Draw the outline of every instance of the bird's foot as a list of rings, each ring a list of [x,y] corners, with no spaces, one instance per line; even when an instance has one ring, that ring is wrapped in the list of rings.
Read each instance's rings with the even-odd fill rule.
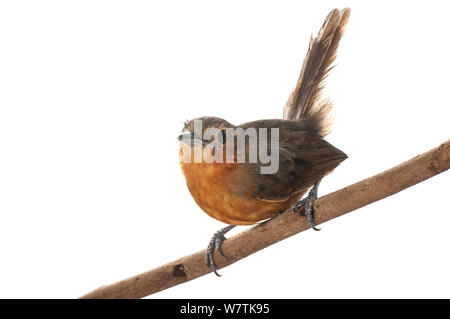
[[[306,215],[309,224],[311,228],[317,231],[321,230],[315,226],[314,213],[314,203],[317,198],[318,192],[318,186],[320,182],[316,182],[309,192],[307,196],[303,199],[294,203],[294,211],[297,211],[300,206],[304,206],[304,210],[301,213],[301,215]]]
[[[206,252],[206,265],[207,267],[211,267],[213,271],[218,277],[222,276],[218,274],[217,270],[217,266],[214,259],[214,251],[217,251],[220,255],[224,256],[224,255],[221,248],[222,242],[227,238],[223,235],[236,226],[234,225],[230,225],[216,232],[211,239],[207,247]]]

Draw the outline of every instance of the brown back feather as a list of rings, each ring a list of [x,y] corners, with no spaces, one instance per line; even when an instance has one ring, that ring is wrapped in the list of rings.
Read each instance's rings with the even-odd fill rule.
[[[329,13],[315,38],[311,38],[308,51],[302,66],[302,69],[297,84],[290,96],[283,110],[283,119],[292,120],[300,120],[304,121],[310,131],[322,137],[328,134],[331,128],[331,121],[329,115],[332,105],[330,100],[322,96],[322,92],[325,85],[325,80],[329,72],[333,68],[332,64],[335,60],[340,39],[343,35],[347,23],[350,15],[350,9],[346,8],[342,10],[334,9]]]

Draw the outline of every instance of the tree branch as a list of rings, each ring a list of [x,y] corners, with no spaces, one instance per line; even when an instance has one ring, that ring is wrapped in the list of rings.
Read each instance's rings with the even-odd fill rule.
[[[450,139],[437,147],[388,170],[320,198],[316,202],[316,222],[319,224],[394,194],[425,180],[450,168]],[[211,269],[205,266],[205,250],[203,250],[171,262],[151,270],[107,286],[103,286],[81,297],[82,298],[140,298],[160,291],[210,273]],[[300,216],[291,209],[273,219],[253,227],[226,240],[223,244],[223,251],[227,258],[216,254],[215,259],[219,268],[227,266],[253,253],[309,228],[306,218]]]

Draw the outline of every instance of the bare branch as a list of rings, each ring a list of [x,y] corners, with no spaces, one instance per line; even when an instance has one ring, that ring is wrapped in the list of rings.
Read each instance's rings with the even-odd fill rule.
[[[425,180],[450,168],[450,139],[440,146],[388,170],[320,198],[316,202],[316,222],[319,224],[394,194]],[[205,249],[191,255],[184,257],[151,270],[113,284],[101,287],[81,297],[82,298],[140,298],[152,294],[210,273],[211,269],[205,266]],[[309,228],[306,219],[295,213],[291,209],[271,220],[240,233],[226,240],[223,244],[223,251],[227,258],[216,254],[215,258],[218,266],[222,268],[262,249]]]

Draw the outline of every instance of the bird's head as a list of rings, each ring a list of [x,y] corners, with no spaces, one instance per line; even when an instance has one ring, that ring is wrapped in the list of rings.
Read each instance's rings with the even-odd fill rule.
[[[193,119],[185,122],[184,126],[181,133],[178,138],[180,142],[180,156],[186,156],[189,154],[193,154],[196,149],[200,148],[203,154],[204,147],[222,147],[226,142],[226,128],[234,128],[234,126],[225,120],[220,118],[207,116]]]

